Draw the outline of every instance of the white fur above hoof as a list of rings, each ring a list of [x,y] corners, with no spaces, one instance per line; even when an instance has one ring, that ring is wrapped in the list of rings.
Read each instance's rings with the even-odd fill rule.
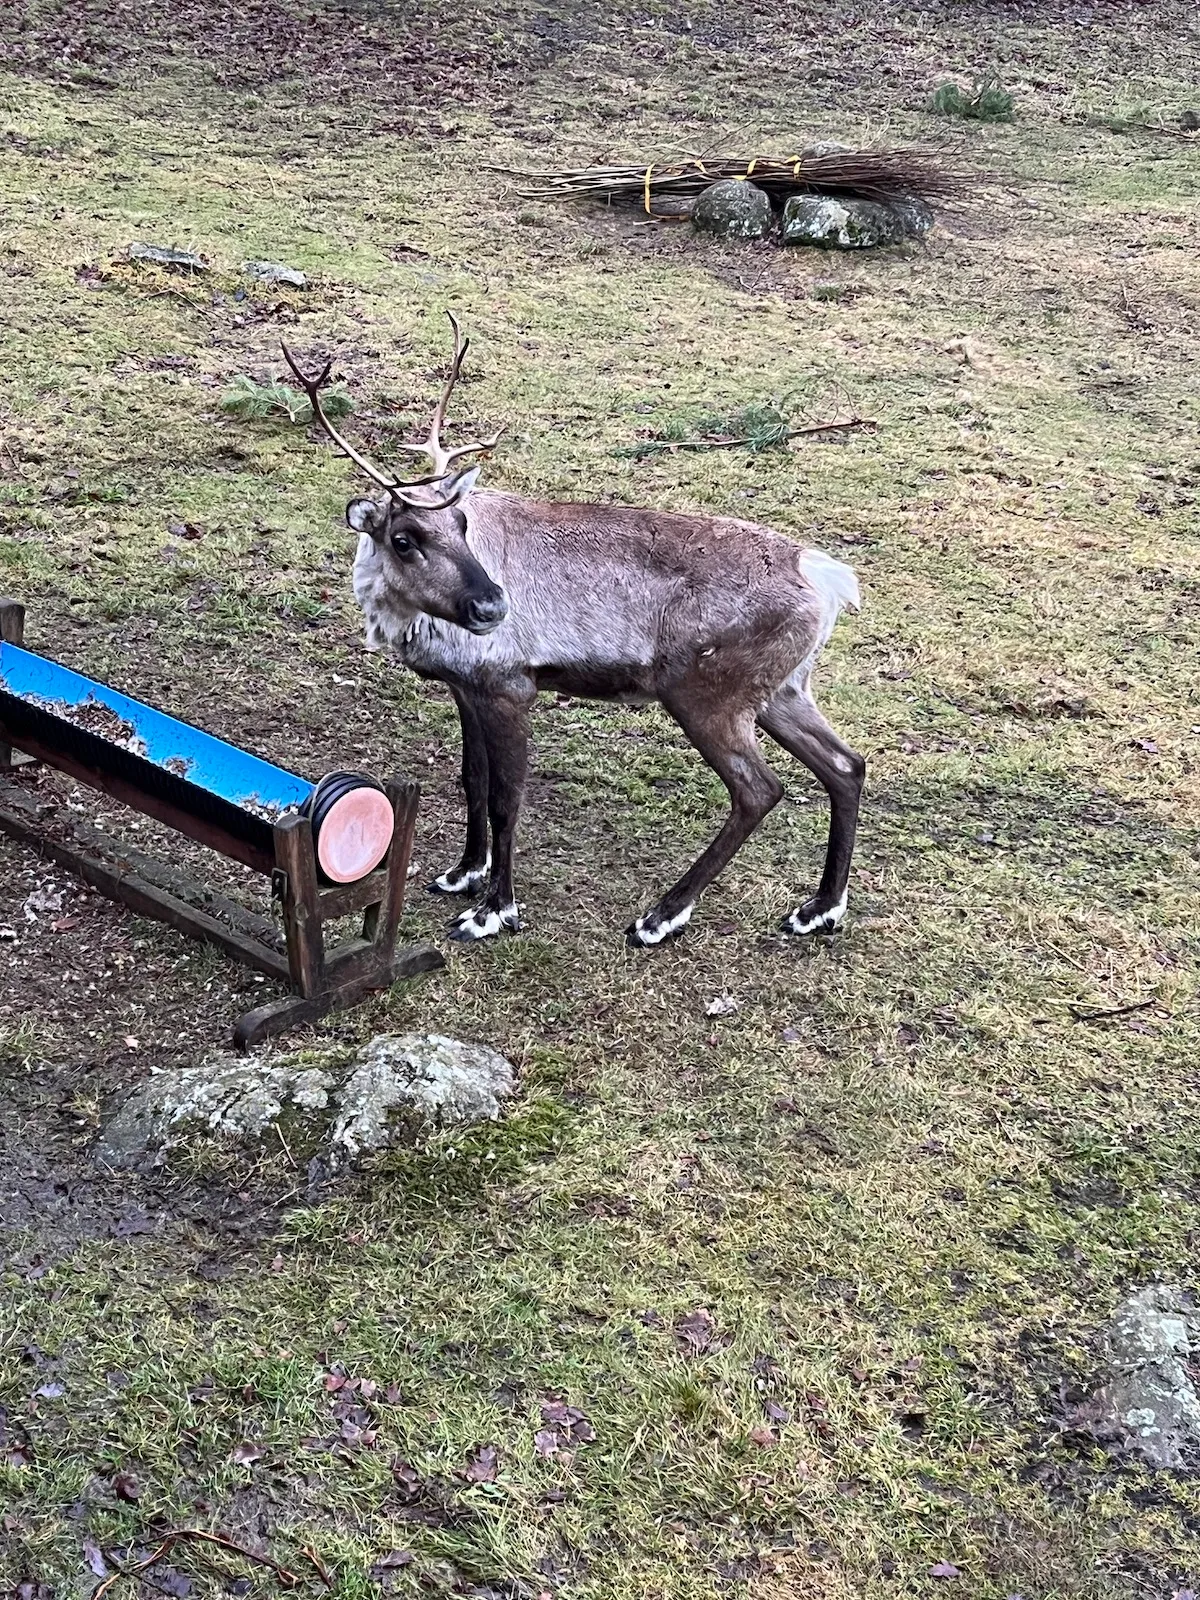
[[[484,906],[477,907],[456,919],[451,925],[448,935],[450,939],[460,942],[472,942],[496,936],[503,931],[516,932],[520,927],[518,908],[514,903],[498,910]]]
[[[660,918],[652,911],[635,921],[627,930],[626,939],[629,946],[635,948],[652,947],[681,932],[690,919],[694,907],[689,904],[669,920]]]
[[[428,885],[428,891],[433,894],[456,895],[473,892],[486,883],[490,870],[490,858],[482,866],[464,871],[460,868],[451,870],[439,876]]]
[[[784,931],[798,937],[833,933],[841,923],[847,907],[847,896],[844,894],[834,906],[822,909],[817,901],[810,901],[793,911],[781,925]]]

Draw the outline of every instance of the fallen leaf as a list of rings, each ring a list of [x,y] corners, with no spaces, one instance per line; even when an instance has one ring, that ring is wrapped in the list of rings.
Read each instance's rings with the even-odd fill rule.
[[[285,1267],[284,1259],[282,1255],[277,1253],[270,1265],[270,1270],[274,1273],[280,1273],[284,1271]]]
[[[139,1207],[134,1206],[122,1213],[113,1224],[111,1230],[115,1238],[122,1239],[137,1235],[155,1232],[155,1220]]]
[[[543,1429],[536,1432],[534,1438],[535,1450],[539,1456],[546,1457],[557,1453],[559,1442],[559,1436],[556,1429]]]
[[[61,1381],[53,1380],[39,1387],[35,1392],[38,1397],[50,1399],[61,1397],[65,1392],[65,1386]]]
[[[561,1401],[555,1400],[541,1403],[541,1418],[543,1423],[556,1428],[561,1435],[560,1443],[587,1443],[594,1442],[596,1435],[586,1415],[580,1410]]]
[[[57,933],[68,931],[78,926],[81,920],[79,916],[69,916],[55,919],[51,924],[51,930]]]
[[[418,1497],[421,1487],[421,1479],[416,1469],[409,1463],[397,1459],[392,1461],[390,1469],[394,1485],[402,1497],[410,1500]]]
[[[171,1567],[155,1567],[146,1574],[142,1581],[156,1589],[179,1600],[185,1600],[192,1592],[192,1578]]]
[[[411,1550],[393,1550],[382,1556],[372,1564],[372,1574],[380,1572],[399,1568],[412,1564],[414,1557]]]
[[[698,1308],[675,1321],[673,1328],[677,1346],[682,1353],[692,1356],[698,1356],[721,1346],[723,1342],[719,1336],[715,1320],[706,1308]]]
[[[131,1035],[127,1035],[123,1037],[123,1042],[128,1049],[135,1050],[139,1048],[139,1042],[137,1038]]]
[[[773,1401],[767,1401],[764,1408],[768,1417],[772,1422],[781,1423],[786,1423],[790,1421],[790,1414],[784,1407]]]
[[[109,1570],[102,1553],[98,1546],[86,1538],[83,1543],[83,1552],[84,1558],[91,1572],[98,1578],[103,1579],[109,1575]]]
[[[236,1446],[232,1454],[232,1458],[235,1463],[245,1465],[253,1464],[262,1458],[266,1453],[264,1448],[257,1444],[249,1441],[244,1441]]]
[[[752,1441],[761,1447],[774,1447],[778,1442],[777,1437],[771,1428],[764,1425],[757,1425],[751,1432],[750,1436]]]
[[[948,1561],[939,1561],[930,1567],[929,1574],[932,1578],[943,1579],[956,1579],[961,1575],[959,1567]]]
[[[169,533],[175,537],[193,541],[203,538],[205,530],[199,525],[186,521],[184,522],[176,522],[169,525]]]
[[[710,1000],[705,1009],[705,1015],[711,1017],[722,1017],[731,1015],[738,1010],[738,1001],[726,993]]]
[[[112,1488],[118,1499],[130,1503],[137,1503],[140,1497],[141,1491],[136,1479],[129,1472],[121,1471],[114,1475],[112,1482]]]
[[[489,1483],[496,1480],[498,1465],[498,1450],[495,1445],[486,1444],[479,1447],[474,1456],[468,1463],[461,1475],[468,1483]]]

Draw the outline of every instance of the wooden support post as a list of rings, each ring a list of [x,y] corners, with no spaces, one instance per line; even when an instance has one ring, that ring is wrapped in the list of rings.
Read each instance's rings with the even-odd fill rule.
[[[314,843],[311,826],[307,818],[293,815],[283,819],[274,829],[277,867],[283,875],[283,904],[289,963],[293,988],[304,999],[321,999],[328,987]]]
[[[367,908],[363,928],[363,937],[373,942],[384,970],[389,969],[393,958],[398,927],[404,904],[420,794],[419,784],[410,781],[392,780],[384,785],[394,812],[394,829],[380,902]]]
[[[25,607],[20,603],[12,599],[0,598],[0,641],[20,646],[23,642],[24,635]],[[0,740],[0,769],[12,769],[17,763],[14,750],[6,741]]]

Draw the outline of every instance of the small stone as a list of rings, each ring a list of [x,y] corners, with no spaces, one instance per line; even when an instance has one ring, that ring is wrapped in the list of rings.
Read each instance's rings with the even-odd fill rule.
[[[796,195],[786,202],[783,213],[782,236],[784,244],[813,246],[828,249],[857,249],[882,247],[925,237],[933,225],[933,212],[923,202],[915,200],[900,201],[887,205],[872,201],[822,196]]]
[[[752,183],[738,179],[717,181],[701,192],[692,209],[692,223],[695,230],[733,238],[755,239],[764,237],[772,231],[773,214],[769,196]]]
[[[1182,129],[1190,132],[1200,130],[1200,111],[1192,109],[1186,109],[1180,115],[1179,122]]]
[[[800,152],[801,157],[820,157],[841,154],[855,154],[853,146],[834,140],[826,140],[803,146]]]
[[[246,261],[243,268],[251,277],[264,282],[302,290],[308,288],[308,277],[301,271],[283,264],[261,261]]]
[[[169,269],[200,273],[210,271],[209,265],[202,257],[190,252],[140,243],[132,243],[128,248],[128,259],[135,261],[144,261],[163,266]]]

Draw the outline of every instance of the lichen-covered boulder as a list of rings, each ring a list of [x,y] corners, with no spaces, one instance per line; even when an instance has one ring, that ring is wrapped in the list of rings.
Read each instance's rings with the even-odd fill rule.
[[[159,1164],[172,1149],[196,1140],[211,1139],[247,1144],[262,1140],[266,1134],[286,1120],[313,1118],[325,1123],[336,1078],[327,1069],[291,1059],[271,1061],[216,1055],[203,1065],[159,1073],[140,1084],[104,1125],[94,1153],[102,1164],[115,1168],[139,1168]]]
[[[1108,1372],[1106,1381],[1070,1415],[1071,1426],[1089,1432],[1118,1455],[1137,1454],[1151,1467],[1176,1471],[1200,1469],[1200,1400],[1193,1377],[1193,1364],[1200,1349],[1200,1313],[1188,1294],[1167,1285],[1154,1285],[1132,1292],[1115,1310],[1102,1341]]]
[[[329,1155],[334,1166],[397,1142],[414,1142],[423,1132],[499,1118],[504,1101],[515,1092],[515,1076],[512,1064],[492,1049],[442,1036],[409,1034],[377,1037],[366,1047],[339,1089],[337,1114],[329,1133]]]
[[[933,224],[933,213],[922,201],[912,200],[888,204],[849,198],[797,195],[785,202],[782,223],[782,239],[785,244],[814,246],[819,248],[848,250],[887,246],[925,237]]]
[[[773,228],[773,214],[769,196],[752,183],[738,179],[717,181],[701,192],[694,203],[691,215],[694,229],[724,237],[754,239],[765,237]]]
[[[93,1152],[99,1163],[110,1168],[148,1170],[160,1165],[176,1150],[255,1148],[270,1140],[302,1161],[316,1157],[327,1171],[342,1168],[375,1151],[399,1144],[416,1144],[427,1134],[456,1125],[497,1119],[516,1086],[514,1068],[504,1057],[483,1045],[461,1042],[442,1035],[380,1035],[360,1050],[259,1058],[218,1054],[198,1066],[160,1072],[138,1085],[105,1122]]]

